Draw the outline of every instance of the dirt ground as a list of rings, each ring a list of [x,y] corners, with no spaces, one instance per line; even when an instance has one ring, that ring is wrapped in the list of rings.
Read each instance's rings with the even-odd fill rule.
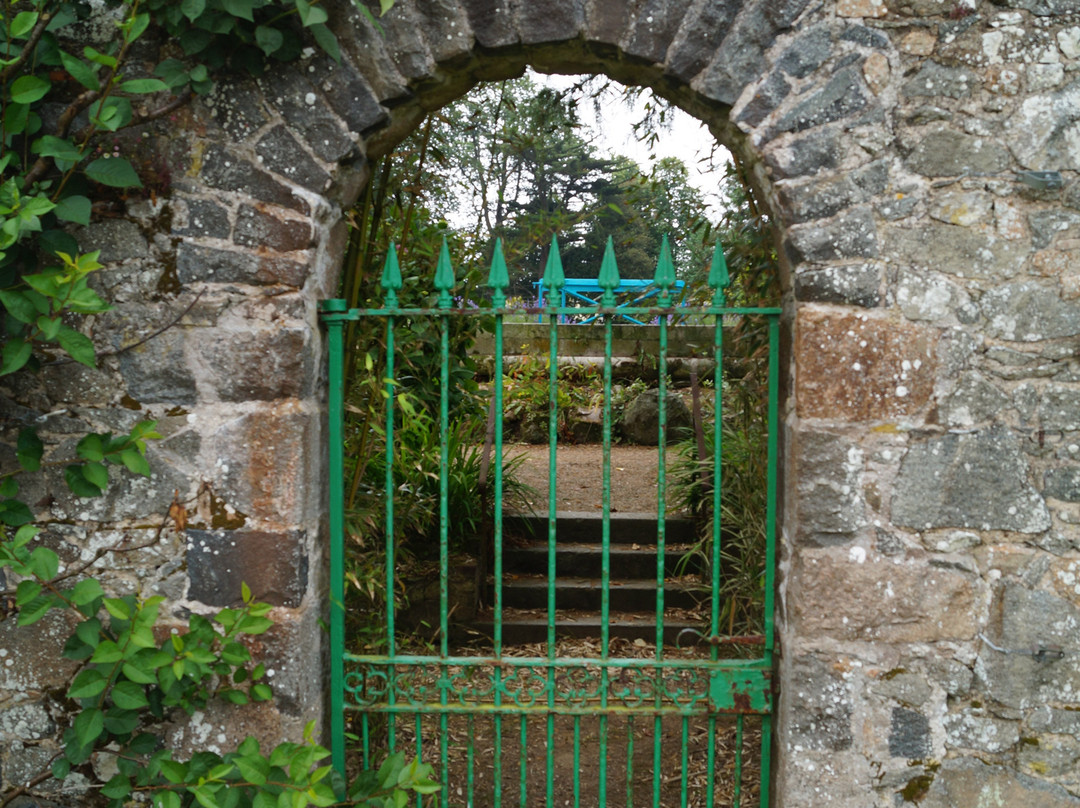
[[[614,445],[611,454],[611,507],[613,512],[657,513],[658,447]],[[557,474],[556,483],[558,511],[600,511],[602,507],[602,450],[600,445],[585,444],[581,445],[558,445],[556,454]],[[507,447],[508,457],[526,456],[517,476],[536,492],[530,499],[530,506],[537,511],[546,511],[548,503],[548,471],[549,449],[547,445],[513,444]],[[678,456],[672,447],[666,451],[666,467],[670,482],[670,471]]]

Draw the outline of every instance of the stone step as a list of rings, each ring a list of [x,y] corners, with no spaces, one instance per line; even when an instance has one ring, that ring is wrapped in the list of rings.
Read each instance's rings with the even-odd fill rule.
[[[602,591],[600,578],[556,578],[555,593],[556,609],[600,611]],[[620,612],[647,612],[655,607],[657,589],[655,580],[612,580],[609,591],[610,609]],[[548,596],[548,581],[542,576],[504,578],[502,591],[503,603],[507,608],[546,609]],[[664,587],[664,603],[668,608],[691,609],[709,601],[710,587],[697,582],[667,581]]]
[[[610,575],[612,580],[649,579],[655,581],[657,574],[657,550],[654,546],[613,544],[609,548]],[[602,545],[591,543],[559,543],[556,554],[556,577],[569,577],[600,578],[602,565]],[[520,547],[506,547],[503,551],[503,573],[545,574],[548,563],[548,548],[546,544],[534,542]],[[680,545],[665,548],[664,577],[677,577],[695,571],[695,559],[691,557],[686,564],[680,564],[691,547]]]
[[[610,515],[610,539],[613,544],[655,544],[657,536],[657,517],[655,513],[616,512]],[[602,515],[596,512],[556,511],[556,539],[559,544],[567,543],[600,542],[602,533]],[[504,536],[546,540],[548,533],[548,520],[547,511],[533,514],[504,514],[503,527]],[[692,544],[696,539],[693,520],[679,516],[668,516],[665,520],[665,541],[674,544]]]
[[[515,645],[546,642],[547,637],[547,618],[530,612],[522,613],[512,609],[505,609],[502,623],[502,636],[504,645]],[[608,622],[610,638],[640,639],[652,643],[656,638],[655,613],[640,613],[621,612],[612,614]],[[558,614],[556,625],[556,638],[599,638],[601,634],[600,614],[590,612]],[[703,641],[696,631],[708,635],[707,621],[670,618],[664,620],[664,645],[688,647]],[[486,637],[493,636],[493,619],[490,611],[479,614],[470,624],[471,631]]]

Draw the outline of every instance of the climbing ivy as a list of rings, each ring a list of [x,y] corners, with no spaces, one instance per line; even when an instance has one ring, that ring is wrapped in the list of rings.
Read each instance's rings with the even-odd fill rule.
[[[93,368],[97,359],[92,341],[77,328],[81,317],[111,310],[88,281],[101,266],[98,252],[82,254],[70,228],[90,224],[96,211],[119,200],[156,190],[144,186],[146,171],[129,153],[140,128],[179,109],[194,96],[209,93],[227,71],[261,74],[271,62],[296,60],[309,39],[336,61],[341,53],[318,0],[0,0],[0,307],[3,317],[0,376],[34,372],[48,362],[73,361]],[[99,788],[103,801],[117,808],[140,796],[159,808],[300,808],[313,804],[404,805],[406,790],[427,793],[437,790],[428,766],[393,755],[378,771],[364,774],[347,792],[339,774],[324,764],[330,753],[315,742],[311,724],[300,743],[284,743],[265,753],[252,737],[228,753],[201,751],[183,761],[165,743],[165,728],[179,710],[190,715],[216,699],[239,705],[272,699],[266,669],[252,659],[246,639],[270,629],[269,605],[255,601],[244,585],[241,608],[220,610],[213,619],[191,614],[185,631],[167,630],[158,622],[162,598],[107,592],[87,563],[65,571],[20,494],[19,476],[60,464],[67,487],[78,497],[100,497],[109,485],[111,467],[148,477],[147,442],[160,437],[153,421],[141,421],[124,434],[90,433],[77,440],[73,457],[46,460],[46,446],[32,427],[18,433],[15,469],[0,475],[0,580],[16,587],[6,594],[19,626],[29,626],[54,613],[73,629],[61,652],[76,668],[62,695],[67,722],[50,765],[26,784],[0,796],[0,807],[53,778],[108,769],[116,772]],[[177,500],[156,531],[184,530],[184,504]],[[379,0],[383,13],[394,0]]]

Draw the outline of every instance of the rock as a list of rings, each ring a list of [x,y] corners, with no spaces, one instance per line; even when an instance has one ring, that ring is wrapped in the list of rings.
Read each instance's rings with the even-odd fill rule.
[[[1078,808],[1080,799],[1074,797],[1062,788],[1000,766],[988,765],[979,760],[959,758],[943,761],[925,797],[920,803],[920,808],[966,808],[970,806],[1023,806],[1027,808]]]
[[[866,108],[868,101],[862,89],[861,70],[854,67],[848,67],[837,72],[824,87],[800,102],[776,123],[777,132],[798,132],[827,123],[844,119]]]
[[[888,745],[890,756],[911,759],[922,759],[930,756],[932,748],[929,719],[921,713],[901,707],[896,707],[892,709]]]
[[[1027,253],[1023,245],[1015,240],[1001,239],[972,228],[935,223],[930,223],[916,228],[886,227],[883,236],[885,251],[898,263],[906,263],[915,268],[947,273],[959,277],[999,279],[1011,277],[1020,271]]]
[[[851,25],[842,32],[840,36],[841,40],[853,42],[859,45],[870,48],[879,49],[887,49],[890,44],[889,38],[884,34],[862,25]]]
[[[778,183],[776,187],[785,221],[792,224],[830,217],[855,204],[865,201],[866,193],[856,185],[852,177],[846,173],[820,180],[813,180],[797,184],[787,183]]]
[[[930,399],[936,367],[934,333],[916,326],[864,315],[842,314],[801,307],[797,316],[795,346],[795,363],[799,370],[796,379],[796,406],[800,417],[848,420],[879,419],[908,415],[922,409]]]
[[[1000,719],[983,714],[981,710],[966,711],[948,714],[943,718],[947,745],[954,748],[970,749],[990,753],[998,753],[1007,751],[1019,742],[1020,728],[1019,722]]]
[[[781,145],[770,145],[765,152],[765,161],[777,178],[811,176],[825,169],[835,168],[838,164],[841,152],[836,133],[827,130],[823,130],[800,137],[783,140]]]
[[[809,269],[798,271],[795,276],[795,298],[802,302],[837,303],[872,308],[880,305],[882,272],[880,267],[870,262],[850,265],[832,266],[816,269]]]
[[[1051,497],[1066,502],[1073,502],[1080,503],[1080,468],[1065,467],[1052,469],[1046,472],[1043,494],[1047,497]]]
[[[983,316],[988,320],[987,327],[988,336],[1014,341],[1033,342],[1071,336],[1080,334],[1080,300],[1064,300],[1054,287],[1034,281],[1022,281],[997,287],[983,295],[980,305]]]
[[[190,198],[179,198],[174,201],[173,206],[174,216],[172,233],[176,235],[201,238],[229,239],[231,232],[231,226],[227,209],[209,200]]]
[[[939,195],[929,207],[928,212],[931,217],[948,224],[966,226],[971,226],[988,221],[993,211],[993,198],[985,192],[965,192],[961,191]]]
[[[926,133],[919,141],[905,162],[909,169],[919,174],[932,177],[949,177],[972,173],[983,174],[997,174],[1004,171],[1009,165],[1009,155],[1004,146],[985,138],[966,134],[949,129],[939,128]]]
[[[895,700],[910,708],[920,708],[931,698],[932,690],[925,677],[914,673],[900,671],[887,674],[869,688],[874,694]]]
[[[284,126],[277,126],[264,135],[257,143],[255,149],[262,165],[268,169],[312,191],[321,192],[327,189],[331,183],[329,175],[312,159]]]
[[[125,381],[128,395],[133,399],[144,404],[161,402],[185,407],[194,405],[198,397],[194,375],[185,358],[185,346],[187,342],[187,329],[178,326],[167,330],[147,341],[119,353],[118,360],[121,373]]]
[[[847,548],[832,548],[799,554],[798,568],[788,583],[786,602],[793,630],[804,636],[850,641],[890,643],[929,643],[946,640],[972,640],[977,632],[974,576],[953,568],[934,567],[910,557],[868,557],[862,547]]]
[[[957,67],[947,67],[932,61],[924,63],[919,72],[904,85],[905,94],[912,97],[929,96],[943,96],[956,99],[969,97],[979,83],[978,79],[972,71]]]
[[[283,285],[301,288],[307,279],[310,268],[308,264],[280,256],[263,253],[254,255],[247,251],[222,250],[186,243],[178,246],[176,271],[178,281],[185,285],[202,281],[214,283],[234,283],[260,285]]]
[[[790,91],[790,86],[782,74],[778,72],[774,72],[767,77],[744,107],[735,115],[735,119],[749,126],[756,126],[777,108]]]
[[[107,219],[77,230],[77,238],[81,252],[101,251],[98,259],[102,264],[148,257],[149,252],[147,241],[137,224],[131,221],[120,219]]]
[[[1038,249],[1043,249],[1050,246],[1053,241],[1062,234],[1071,235],[1068,231],[1080,228],[1080,213],[1067,210],[1056,209],[1032,213],[1028,219],[1031,229],[1033,246]]]
[[[249,586],[255,599],[278,606],[295,607],[299,605],[307,589],[308,559],[306,548],[306,534],[302,531],[272,532],[240,530],[202,530],[188,529],[186,561],[189,583],[187,599],[215,607],[237,606],[241,605],[241,587],[244,582]]]
[[[308,144],[319,159],[329,163],[334,163],[345,159],[356,149],[356,145],[337,116],[317,88],[301,73],[296,65],[277,65],[257,80],[263,95],[277,109],[293,130]]]
[[[804,749],[838,751],[850,748],[853,742],[851,697],[846,683],[827,659],[808,655],[793,661],[789,679],[793,684],[788,697],[790,701],[790,742]]]
[[[946,426],[965,428],[990,420],[1003,408],[1009,405],[1010,400],[1007,394],[997,388],[978,372],[972,371],[963,374],[955,390],[943,401],[939,411],[940,418]]]
[[[657,445],[659,441],[659,390],[653,389],[646,391],[637,397],[628,406],[622,421],[622,434],[631,443],[642,445]],[[689,438],[692,434],[692,417],[689,409],[678,394],[668,392],[665,401],[667,442],[672,443]]]
[[[993,428],[970,434],[950,434],[913,444],[902,461],[892,501],[892,519],[894,524],[922,530],[947,527],[1038,533],[1050,527],[1050,517],[1042,498],[1029,482],[1030,470],[1013,433],[1001,428]]]
[[[237,215],[235,242],[240,245],[259,248],[267,248],[283,252],[302,250],[312,246],[313,238],[312,228],[307,220],[292,220],[271,215],[272,214],[243,204]]]
[[[310,210],[308,204],[291,190],[234,151],[210,144],[203,155],[199,176],[209,186],[222,191],[233,192],[243,189],[257,200],[293,209],[305,214]]]
[[[859,207],[845,211],[829,222],[793,226],[788,229],[787,240],[792,262],[810,261],[815,262],[828,261],[847,258],[873,258],[878,256],[878,245],[876,229],[871,211],[866,207]]]
[[[862,452],[854,445],[834,434],[822,432],[804,432],[799,437],[797,447],[797,536],[799,541],[814,546],[827,546],[849,542],[858,528],[865,524],[864,504],[860,495],[860,479],[863,463]]]
[[[798,36],[794,41],[781,55],[777,61],[777,68],[796,78],[805,78],[826,62],[832,53],[832,39],[827,26],[821,25],[809,29]]]
[[[1080,165],[1080,145],[1075,136],[1075,124],[1080,118],[1080,79],[1054,93],[1031,96],[1024,99],[1015,113],[1006,121],[1005,128],[1009,149],[1024,168],[1035,170],[1058,170]]]
[[[919,273],[903,269],[899,271],[895,289],[895,299],[905,317],[910,320],[937,321],[954,314],[963,306],[970,302],[966,293],[959,287],[944,278],[927,273]]]

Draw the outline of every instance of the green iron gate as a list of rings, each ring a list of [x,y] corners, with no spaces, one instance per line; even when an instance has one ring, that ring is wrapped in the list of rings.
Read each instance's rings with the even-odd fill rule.
[[[375,746],[417,755],[433,765],[444,788],[424,805],[654,805],[708,806],[746,802],[748,760],[753,758],[761,807],[767,806],[771,733],[779,309],[726,307],[727,267],[717,246],[708,279],[713,295],[711,306],[673,308],[674,268],[665,238],[655,277],[658,293],[652,304],[618,311],[658,322],[660,400],[656,545],[655,648],[645,659],[611,654],[611,456],[612,322],[619,277],[610,240],[597,281],[604,295],[592,312],[601,316],[604,335],[603,477],[600,645],[597,657],[561,655],[556,626],[556,412],[559,315],[582,313],[582,308],[548,305],[536,310],[550,323],[550,397],[547,544],[547,637],[541,655],[523,656],[503,642],[503,463],[494,463],[493,638],[484,651],[454,649],[450,645],[447,451],[448,447],[449,331],[452,318],[494,316],[494,458],[503,458],[503,318],[514,311],[506,308],[507,268],[497,243],[490,270],[491,308],[463,308],[453,301],[454,275],[445,244],[433,279],[438,298],[434,308],[402,308],[397,297],[403,281],[392,246],[380,281],[386,297],[380,309],[350,309],[344,300],[325,300],[321,307],[329,344],[331,740],[335,768],[345,772],[347,711],[353,711],[356,744],[363,765],[375,765]],[[396,590],[394,532],[395,322],[432,317],[441,327],[441,478],[438,648],[425,653],[400,652],[392,597],[387,604],[385,654],[346,653],[344,598],[343,332],[346,322],[375,317],[386,323],[386,371],[385,584],[387,593]],[[699,317],[715,324],[715,399],[709,616],[703,618],[697,654],[665,644],[666,387],[668,319],[672,315]],[[752,640],[761,651],[757,658],[721,658],[721,649],[740,639],[721,636],[721,487],[724,453],[720,432],[724,320],[741,317],[763,318],[768,329],[768,454],[763,636]],[[564,276],[554,238],[543,279],[547,301],[557,301]]]

